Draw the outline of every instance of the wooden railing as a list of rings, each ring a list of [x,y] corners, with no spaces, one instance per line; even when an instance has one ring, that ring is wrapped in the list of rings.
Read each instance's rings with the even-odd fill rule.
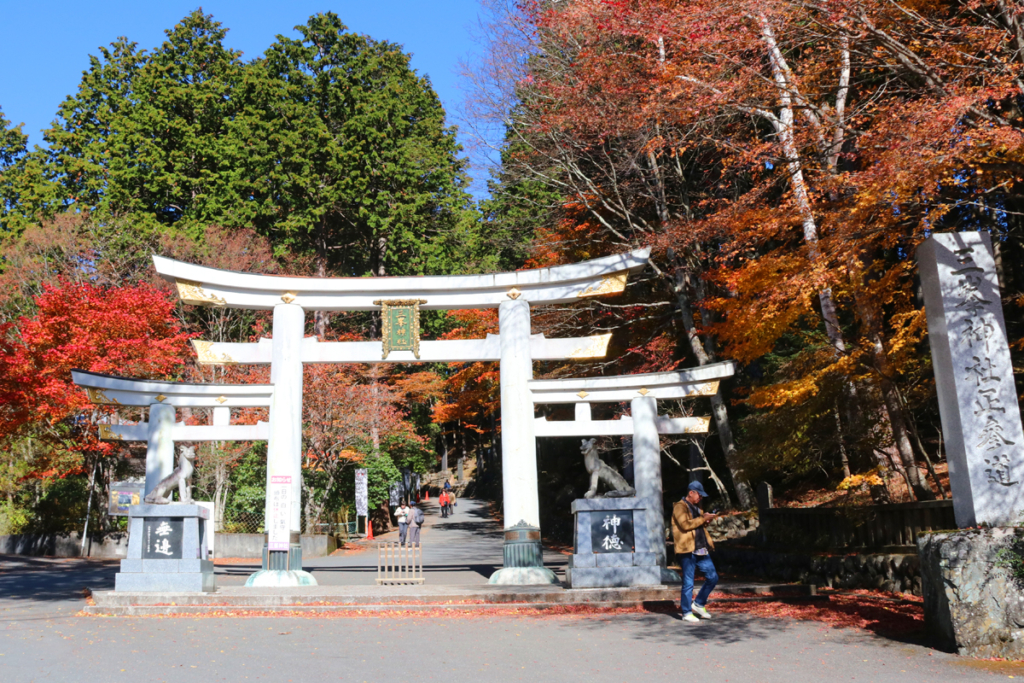
[[[376,581],[377,585],[388,584],[422,584],[425,580],[423,575],[422,558],[422,546],[418,544],[402,544],[395,542],[378,543],[378,575]]]
[[[915,546],[918,532],[956,529],[952,501],[946,500],[856,507],[780,508],[759,510],[759,533],[762,542],[775,547],[785,546],[826,550],[879,549]]]

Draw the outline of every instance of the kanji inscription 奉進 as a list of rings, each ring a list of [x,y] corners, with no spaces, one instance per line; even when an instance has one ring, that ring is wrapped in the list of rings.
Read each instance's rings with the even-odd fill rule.
[[[145,519],[143,530],[144,541],[142,559],[182,559],[182,545],[184,520],[180,518],[166,517],[151,517]]]

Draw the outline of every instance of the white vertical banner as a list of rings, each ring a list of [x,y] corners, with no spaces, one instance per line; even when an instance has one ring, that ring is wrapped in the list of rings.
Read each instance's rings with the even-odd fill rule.
[[[291,490],[292,476],[275,475],[270,477],[267,505],[269,513],[268,542],[268,550],[273,551],[288,551],[290,543],[290,526],[289,522],[291,502]]]
[[[356,516],[368,516],[368,469],[355,469],[355,490],[356,512]]]

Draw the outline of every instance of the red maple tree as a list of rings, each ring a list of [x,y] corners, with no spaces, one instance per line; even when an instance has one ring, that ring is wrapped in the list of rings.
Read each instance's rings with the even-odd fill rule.
[[[98,442],[94,426],[107,409],[92,405],[85,391],[72,382],[72,369],[140,378],[166,377],[175,373],[186,358],[188,334],[182,331],[174,315],[174,301],[147,283],[128,287],[106,287],[85,283],[61,281],[45,287],[36,300],[37,314],[3,326],[0,344],[0,437],[14,436],[30,426],[59,451],[108,453],[111,445]]]

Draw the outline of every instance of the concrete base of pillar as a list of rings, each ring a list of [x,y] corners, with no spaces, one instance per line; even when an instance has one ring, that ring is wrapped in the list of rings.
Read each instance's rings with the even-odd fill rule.
[[[246,582],[245,587],[284,587],[317,586],[318,584],[314,577],[309,573],[301,570],[260,570],[249,577]]]
[[[560,585],[560,581],[552,571],[544,567],[505,567],[494,573],[487,582],[492,585]]]

